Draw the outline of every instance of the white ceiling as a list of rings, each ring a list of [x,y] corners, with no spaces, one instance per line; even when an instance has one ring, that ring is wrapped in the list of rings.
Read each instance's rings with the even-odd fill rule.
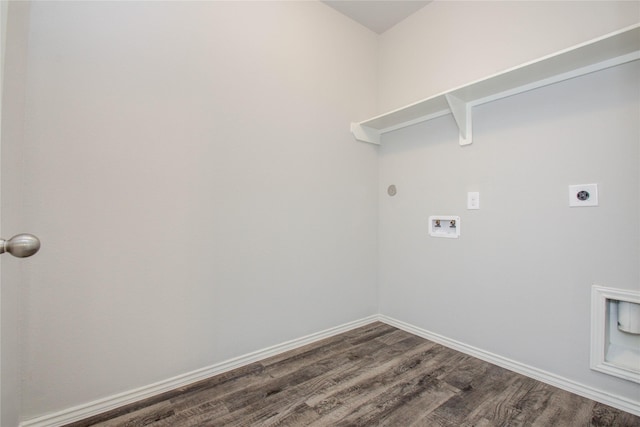
[[[325,0],[324,3],[379,34],[385,31],[423,7],[432,0],[341,0],[333,1]]]

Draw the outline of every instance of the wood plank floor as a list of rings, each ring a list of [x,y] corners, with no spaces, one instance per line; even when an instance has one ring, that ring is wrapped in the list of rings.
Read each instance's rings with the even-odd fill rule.
[[[374,323],[359,328],[165,394],[69,425],[73,427],[90,426],[151,426],[155,427],[210,426],[463,426],[640,426],[640,418],[506,370],[381,323]]]

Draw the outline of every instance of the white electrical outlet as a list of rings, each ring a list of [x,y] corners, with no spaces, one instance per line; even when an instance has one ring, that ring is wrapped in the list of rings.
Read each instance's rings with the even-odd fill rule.
[[[467,195],[467,209],[472,210],[480,209],[480,202],[479,198],[480,196],[479,192],[468,192]]]
[[[589,207],[598,206],[598,189],[597,184],[585,184],[581,185],[569,185],[569,207]]]

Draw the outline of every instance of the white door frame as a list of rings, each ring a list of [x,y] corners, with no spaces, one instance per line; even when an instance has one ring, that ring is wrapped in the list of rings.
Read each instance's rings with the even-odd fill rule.
[[[0,136],[2,133],[2,98],[4,83],[4,66],[5,58],[6,36],[8,9],[8,1],[0,1],[0,42],[1,46],[0,61]],[[2,349],[2,344],[1,305],[1,291],[0,294],[0,359],[1,361]],[[0,362],[0,390],[2,390],[3,368]],[[2,398],[0,398],[0,420],[2,420],[2,415],[3,405]],[[1,290],[2,283],[0,278],[0,288]],[[1,234],[1,228],[0,230],[0,236]],[[0,277],[1,279],[1,271],[0,273]]]

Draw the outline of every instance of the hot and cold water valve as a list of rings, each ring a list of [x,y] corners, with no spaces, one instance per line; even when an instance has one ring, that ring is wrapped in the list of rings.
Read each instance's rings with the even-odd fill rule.
[[[435,215],[429,217],[429,234],[433,237],[458,238],[460,234],[460,217],[458,216]]]

